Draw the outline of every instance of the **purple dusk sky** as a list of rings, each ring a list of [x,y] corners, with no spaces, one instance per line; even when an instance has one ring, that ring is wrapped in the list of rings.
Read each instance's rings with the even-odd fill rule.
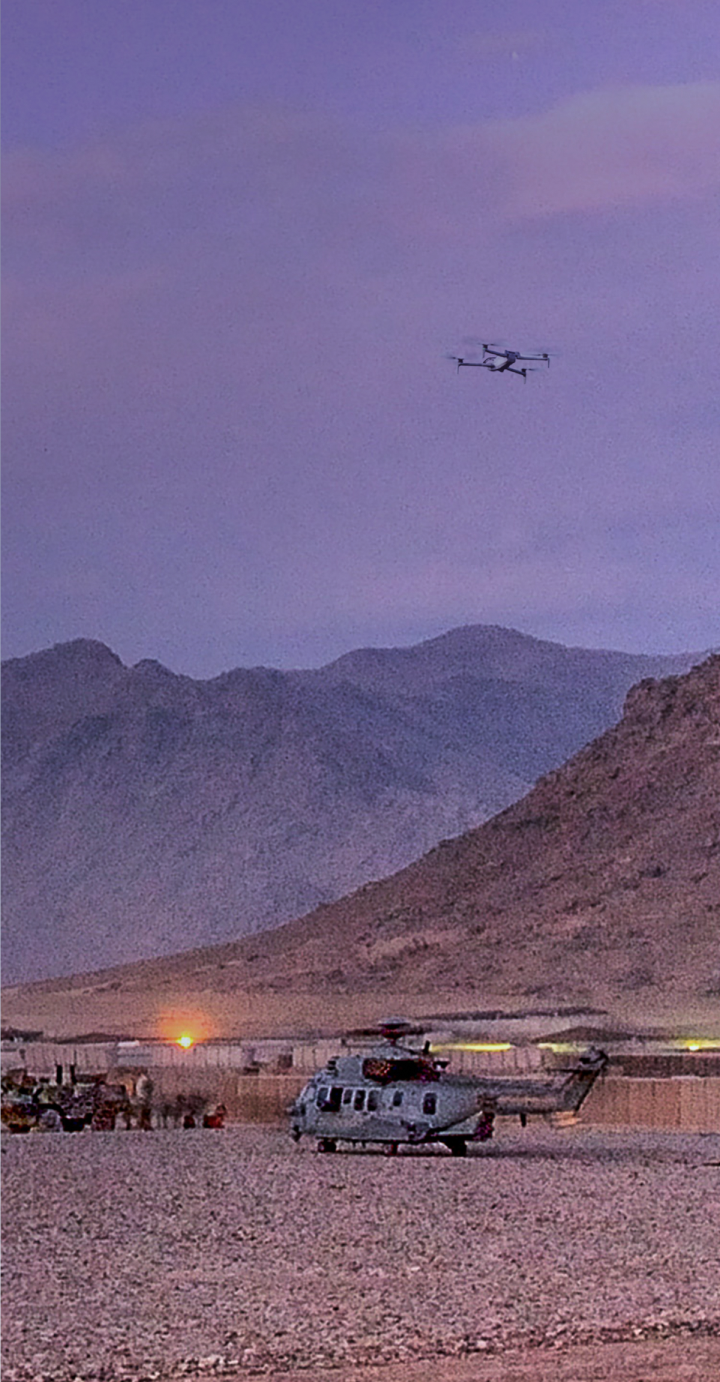
[[[201,678],[241,664],[314,665],[358,645],[410,643],[465,622],[498,623],[566,643],[666,652],[717,646],[720,579],[720,333],[719,326],[720,10],[716,0],[521,0],[504,7],[476,0],[5,0],[3,7],[4,124],[4,657],[80,636],[103,639],[128,663],[148,656]],[[444,356],[471,337],[557,353],[550,368],[523,379],[455,368]]]

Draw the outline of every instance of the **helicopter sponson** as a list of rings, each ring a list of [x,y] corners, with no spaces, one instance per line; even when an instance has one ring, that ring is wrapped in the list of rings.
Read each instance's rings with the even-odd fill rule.
[[[330,1058],[325,1066],[312,1076],[290,1109],[291,1135],[296,1142],[306,1135],[315,1138],[320,1152],[335,1152],[340,1141],[355,1144],[381,1143],[390,1155],[401,1145],[444,1144],[454,1155],[465,1155],[469,1143],[486,1141],[493,1136],[495,1115],[517,1115],[524,1126],[531,1115],[575,1114],[608,1061],[604,1052],[592,1050],[581,1056],[569,1070],[554,1074],[522,1077],[475,1076],[449,1073],[446,1061],[436,1059],[427,1048],[421,1052],[403,1048],[393,1042],[368,1054],[342,1054]]]

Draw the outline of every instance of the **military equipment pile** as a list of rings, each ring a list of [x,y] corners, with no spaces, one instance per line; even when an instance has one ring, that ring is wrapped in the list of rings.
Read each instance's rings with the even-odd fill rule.
[[[99,1131],[112,1131],[119,1115],[125,1116],[128,1126],[133,1111],[131,1101],[123,1084],[108,1084],[104,1076],[93,1077],[66,1084],[45,1079],[37,1080],[21,1071],[2,1077],[2,1097],[1,1116],[3,1128],[16,1134],[34,1131],[80,1131],[87,1126]]]
[[[510,1346],[562,1352],[592,1341],[669,1339],[720,1345],[720,1136],[628,1131],[516,1129],[458,1162],[441,1149],[404,1149],[392,1160],[368,1151],[324,1157],[273,1129],[233,1125],[220,1133],[203,1130],[98,1135],[89,1130],[72,1137],[4,1136],[4,1382],[145,1379],[175,1379],[195,1374],[243,1377],[295,1368],[317,1375],[320,1369],[498,1355]]]

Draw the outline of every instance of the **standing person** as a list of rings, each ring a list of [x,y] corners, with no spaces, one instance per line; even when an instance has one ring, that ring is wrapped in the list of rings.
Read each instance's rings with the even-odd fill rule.
[[[143,1130],[152,1130],[152,1105],[153,1083],[147,1071],[142,1069],[137,1079],[135,1089],[135,1095],[139,1106],[138,1121],[139,1128]]]
[[[214,1129],[223,1129],[227,1111],[224,1104],[218,1104],[213,1113],[205,1114],[203,1120],[203,1127]]]

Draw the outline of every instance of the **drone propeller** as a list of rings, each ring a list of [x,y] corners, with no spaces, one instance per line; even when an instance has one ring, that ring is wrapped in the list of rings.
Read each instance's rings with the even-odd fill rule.
[[[549,367],[551,359],[557,357],[558,351],[549,352],[541,348],[536,347],[528,348],[527,357],[531,358],[535,358],[545,363]]]
[[[477,336],[466,336],[462,338],[462,344],[472,348],[486,350],[490,348],[487,343]],[[498,349],[504,350],[508,348],[508,342],[494,342]]]

